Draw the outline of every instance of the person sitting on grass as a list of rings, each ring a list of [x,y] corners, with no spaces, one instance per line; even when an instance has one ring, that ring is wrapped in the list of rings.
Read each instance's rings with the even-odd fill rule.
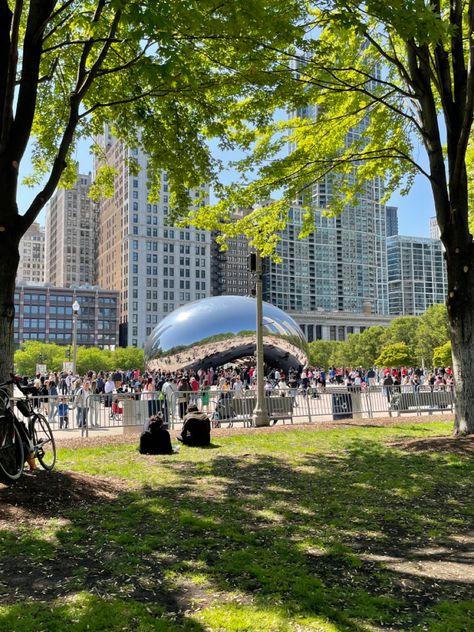
[[[150,417],[148,428],[141,434],[140,438],[139,453],[144,454],[157,455],[172,454],[173,452],[170,436],[169,432],[163,427],[163,420],[162,415],[158,414]]]
[[[195,404],[190,404],[187,409],[187,413],[184,418],[183,428],[181,434],[177,436],[177,439],[184,444],[190,446],[198,447],[210,446],[210,430],[211,424],[209,418],[205,413],[201,412]]]

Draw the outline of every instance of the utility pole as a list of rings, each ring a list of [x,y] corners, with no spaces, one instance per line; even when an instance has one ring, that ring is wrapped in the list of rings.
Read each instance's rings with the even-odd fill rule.
[[[264,389],[264,360],[263,337],[263,289],[262,285],[263,269],[261,254],[257,251],[254,260],[252,256],[251,262],[255,261],[256,295],[256,362],[257,376],[256,405],[252,415],[254,425],[258,427],[261,426],[268,426],[270,423],[266,405]]]
[[[73,346],[72,369],[73,376],[77,375],[76,374],[76,368],[77,346],[77,325],[78,317],[80,309],[80,306],[77,300],[75,300],[72,306],[73,314],[73,341],[72,339]]]

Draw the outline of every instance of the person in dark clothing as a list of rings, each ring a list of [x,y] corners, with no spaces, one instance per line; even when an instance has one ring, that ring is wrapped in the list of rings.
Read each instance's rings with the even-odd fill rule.
[[[177,439],[184,444],[190,446],[201,447],[210,445],[210,431],[211,425],[208,416],[204,413],[199,411],[197,405],[192,404],[188,406],[187,413],[184,418],[183,428],[181,434],[177,436]]]
[[[163,419],[161,415],[155,415],[150,418],[148,429],[141,434],[140,438],[139,453],[144,454],[158,455],[161,454],[173,454],[173,450],[169,433],[163,426]]]
[[[384,387],[384,391],[385,391],[388,402],[390,403],[391,399],[392,389],[394,382],[392,375],[389,372],[384,378],[382,383]]]

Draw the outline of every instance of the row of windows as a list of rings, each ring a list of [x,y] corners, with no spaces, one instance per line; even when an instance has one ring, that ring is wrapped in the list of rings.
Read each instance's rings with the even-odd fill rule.
[[[48,341],[50,342],[57,341],[64,344],[72,344],[71,335],[67,333],[57,332],[50,332],[48,335],[34,332],[25,332],[21,334],[21,340],[35,340],[44,342]],[[78,344],[82,345],[111,344],[116,344],[116,339],[115,335],[104,334],[100,334],[96,336],[92,336],[85,334],[78,334],[77,340]],[[20,342],[20,336],[15,334],[15,341]]]
[[[23,305],[23,313],[26,315],[44,315],[48,314],[53,316],[58,315],[73,316],[72,307],[50,306],[47,310],[47,306],[43,305]],[[116,317],[116,309],[109,307],[100,307],[98,311],[100,316]],[[95,316],[95,309],[86,307],[81,309],[80,318],[86,316]],[[15,305],[16,313],[21,313],[20,305]],[[70,320],[65,322],[71,322]]]
[[[49,304],[58,303],[66,303],[71,305],[76,299],[81,305],[90,304],[96,304],[96,296],[77,296],[75,297],[67,295],[59,295],[49,294]],[[23,293],[23,299],[24,303],[34,302],[39,303],[47,303],[47,294],[35,294]],[[117,299],[110,297],[98,297],[99,304],[115,304]],[[19,292],[15,292],[14,297],[16,301],[20,301],[21,295]]]

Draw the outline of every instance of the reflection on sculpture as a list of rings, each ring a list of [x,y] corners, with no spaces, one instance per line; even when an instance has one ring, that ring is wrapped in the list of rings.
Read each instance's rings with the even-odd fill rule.
[[[175,310],[160,322],[150,335],[145,347],[145,356],[148,369],[158,369],[170,371],[214,367],[221,366],[239,359],[253,356],[255,352],[256,307],[254,298],[238,296],[221,296],[207,298],[187,304]],[[280,368],[287,371],[291,368],[298,369],[307,364],[307,344],[304,336],[296,322],[282,310],[268,303],[263,303],[264,358],[267,365]]]

